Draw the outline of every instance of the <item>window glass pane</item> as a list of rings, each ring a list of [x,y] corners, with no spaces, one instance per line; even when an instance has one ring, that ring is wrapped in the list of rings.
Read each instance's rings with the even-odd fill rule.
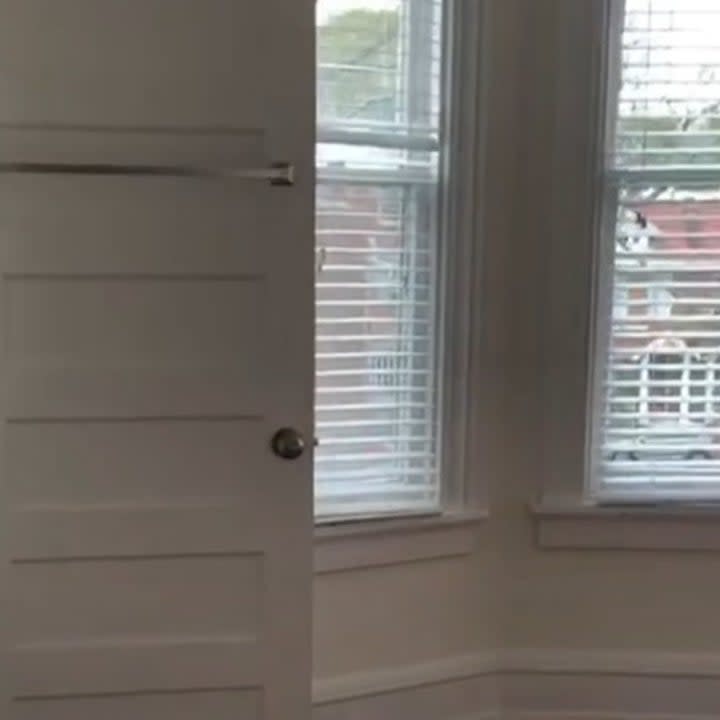
[[[621,87],[616,109],[617,123],[616,161],[620,167],[645,168],[720,167],[720,6],[716,0],[626,0],[622,46]]]
[[[717,484],[720,471],[720,265],[720,185],[674,184],[663,187],[656,185],[625,185],[620,195],[622,217],[616,242],[614,278],[615,304],[611,327],[603,416],[604,473],[607,481],[653,481],[656,490],[691,482]]]
[[[318,7],[318,89],[316,323],[316,430],[319,442],[316,452],[315,501],[318,517],[429,511],[439,508],[437,433],[439,415],[436,364],[437,327],[439,106],[442,3],[438,0],[320,0]]]
[[[720,44],[720,5],[714,0],[627,0],[625,6],[618,95],[611,99],[612,139],[607,195],[616,199],[617,231],[612,238],[614,262],[611,315],[600,382],[600,401],[596,417],[599,445],[595,454],[602,492],[703,498],[720,495]]]
[[[415,132],[436,133],[439,125],[439,92],[440,86],[442,2],[438,0],[318,0],[318,86],[317,97],[320,126],[337,124],[358,129],[411,130]]]

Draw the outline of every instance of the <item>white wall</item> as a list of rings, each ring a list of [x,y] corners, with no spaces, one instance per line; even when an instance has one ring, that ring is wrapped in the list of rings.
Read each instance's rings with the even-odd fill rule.
[[[548,329],[544,297],[548,263],[563,260],[548,257],[552,188],[555,15],[569,0],[489,0],[490,65],[484,71],[490,83],[489,100],[482,109],[489,122],[482,192],[486,211],[478,274],[481,290],[475,300],[484,305],[483,322],[476,330],[473,434],[476,439],[470,480],[489,487],[490,517],[477,531],[477,549],[468,556],[321,576],[316,582],[315,625],[315,672],[319,681],[371,672],[406,668],[451,667],[470,667],[450,660],[473,655],[476,669],[470,693],[467,676],[452,694],[452,682],[431,684],[430,696],[403,696],[414,714],[441,692],[468,697],[466,705],[447,702],[444,717],[494,715],[497,709],[490,685],[499,693],[507,718],[617,720],[642,716],[653,718],[719,717],[720,709],[720,553],[542,550],[537,546],[531,508],[547,478],[543,476],[547,414],[543,405],[544,334]],[[548,358],[559,369],[577,359],[561,356]],[[576,448],[582,441],[581,428],[565,441]]]
[[[536,522],[529,511],[545,487],[557,484],[555,451],[580,456],[585,433],[581,424],[562,418],[561,434],[552,445],[547,439],[557,434],[557,418],[548,408],[543,390],[550,373],[568,374],[567,393],[579,396],[583,388],[574,387],[583,347],[555,351],[545,338],[558,327],[550,314],[567,311],[545,303],[557,278],[582,276],[586,268],[551,250],[552,203],[571,214],[576,197],[571,187],[583,184],[583,176],[565,178],[561,188],[553,186],[552,167],[558,153],[585,153],[587,147],[573,147],[574,137],[567,137],[565,148],[553,143],[555,82],[558,74],[554,52],[561,40],[559,16],[578,0],[527,1],[516,29],[526,54],[518,85],[525,102],[516,136],[520,155],[513,213],[515,225],[506,236],[513,238],[513,251],[506,250],[502,260],[494,238],[487,238],[490,253],[499,257],[495,272],[510,285],[493,318],[508,331],[503,382],[506,392],[501,445],[509,463],[492,477],[492,525],[500,559],[499,583],[504,600],[500,605],[502,683],[507,713],[518,709],[548,713],[530,717],[586,718],[675,718],[720,716],[720,623],[716,621],[720,598],[720,554],[705,552],[606,550],[542,550],[536,542]],[[571,461],[560,484],[582,483]],[[570,73],[593,72],[579,56]],[[577,117],[579,136],[585,129],[586,117]],[[570,332],[577,332],[570,311],[567,315]]]
[[[479,551],[464,557],[413,562],[406,564],[321,575],[316,581],[315,620],[315,673],[320,678],[376,669],[380,667],[391,668],[469,654],[493,645],[490,617],[490,587],[480,582],[478,568],[483,565],[483,556]]]
[[[548,420],[542,400],[543,363],[562,368],[579,360],[560,351],[548,358],[542,356],[543,336],[550,322],[542,303],[523,305],[522,297],[545,297],[548,263],[556,263],[555,274],[582,274],[583,269],[563,264],[563,256],[548,257],[553,186],[548,175],[557,149],[552,143],[555,15],[568,6],[568,0],[528,3],[524,31],[529,62],[522,70],[521,86],[529,106],[525,116],[525,159],[520,169],[518,195],[525,203],[513,231],[515,252],[499,273],[506,278],[516,276],[503,312],[503,324],[512,329],[513,354],[519,360],[507,366],[506,385],[513,389],[506,413],[505,448],[523,448],[513,456],[517,466],[501,476],[495,474],[493,515],[500,530],[499,537],[508,614],[504,624],[504,645],[514,647],[645,649],[691,652],[720,651],[720,623],[713,622],[720,602],[720,553],[687,552],[579,551],[544,551],[537,548],[529,507],[538,497],[541,487],[551,485],[553,478],[542,475],[553,465],[545,460],[543,441]],[[566,441],[576,448],[583,442],[582,427]],[[513,418],[527,417],[516,439]],[[581,58],[575,71],[584,72]],[[580,484],[580,476],[570,480]]]
[[[491,710],[494,703],[487,678],[491,667],[483,661],[492,655],[499,642],[498,603],[501,597],[498,585],[496,523],[484,521],[474,529],[475,548],[464,556],[319,575],[315,583],[315,673],[319,687],[354,679],[362,683],[368,674],[403,678],[406,685],[413,676],[443,677],[456,671],[460,682],[431,683],[437,691],[452,694],[454,713],[465,716],[478,710],[478,703]],[[512,336],[499,314],[510,298],[498,271],[507,262],[509,215],[501,210],[501,199],[510,196],[515,179],[511,145],[512,130],[508,120],[516,117],[515,105],[519,94],[512,88],[520,58],[513,50],[513,35],[516,31],[516,1],[490,4],[488,37],[494,39],[484,74],[492,80],[488,95],[493,111],[489,116],[489,154],[484,163],[485,184],[478,192],[489,192],[481,199],[487,204],[486,231],[492,242],[485,243],[477,270],[477,284],[485,290],[475,302],[489,302],[488,322],[476,329],[474,360],[477,377],[493,376],[493,381],[474,386],[474,443],[472,459],[473,475],[471,481],[481,486],[491,478],[490,467],[497,467],[498,478],[506,473],[504,453],[497,453],[503,427],[492,419],[505,405],[505,366]]]

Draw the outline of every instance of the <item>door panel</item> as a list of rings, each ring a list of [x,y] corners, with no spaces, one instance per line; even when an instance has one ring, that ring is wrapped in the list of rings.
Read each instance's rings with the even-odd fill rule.
[[[220,641],[232,636],[255,637],[258,630],[261,606],[260,574],[262,562],[258,555],[233,556],[179,558],[175,557],[141,558],[130,560],[97,559],[70,560],[66,563],[40,562],[19,564],[13,571],[14,611],[22,610],[25,621],[16,631],[18,644],[76,642],[121,639],[128,636],[151,636],[157,638],[179,639],[198,637],[217,637]],[[188,575],[203,589],[203,603],[167,602],[168,593],[180,599],[186,593]],[[47,612],[47,587],[53,590],[53,612]]]
[[[5,178],[0,203],[1,251],[7,274],[48,274],[137,273],[258,274],[267,268],[264,246],[256,242],[266,220],[261,209],[265,194],[249,188],[241,195],[230,185],[204,180],[188,181],[158,178],[146,180],[116,178],[99,184],[94,178],[47,176]],[[172,238],[172,255],[157,239]],[[61,244],[55,241],[60,232],[66,240]],[[261,167],[264,159],[256,159],[251,164]],[[42,197],[42,212],[38,212],[38,199]]]
[[[80,718],[101,718],[105,720],[156,720],[160,718],[172,718],[176,720],[195,720],[200,717],[215,720],[254,720],[262,718],[262,696],[257,690],[219,690],[215,691],[190,692],[178,695],[148,692],[142,695],[90,697],[42,700],[28,700],[17,707],[16,720],[76,720]]]
[[[7,123],[88,125],[95,126],[146,126],[265,127],[266,74],[257,71],[267,50],[273,46],[277,23],[283,22],[283,16],[271,12],[276,0],[268,1],[268,13],[239,0],[203,0],[201,12],[196,0],[150,0],[108,3],[98,0],[2,0],[4,22],[0,29],[0,66],[14,69],[4,75],[0,120]]]
[[[19,646],[7,657],[10,667],[8,678],[16,690],[16,705],[29,699],[47,697],[121,694],[159,691],[178,692],[183,688],[201,689],[258,687],[262,685],[262,665],[256,642],[242,638],[227,637],[222,640],[199,638],[165,640],[153,637],[139,639],[129,635],[121,641],[75,642]]]
[[[0,173],[0,475],[2,579],[2,713],[8,720],[150,718],[154,720],[307,719],[310,714],[312,452],[291,463],[273,456],[268,443],[277,428],[289,425],[312,437],[313,335],[313,251],[314,5],[313,1],[244,3],[233,0],[152,0],[114,4],[95,0],[0,0],[0,162],[199,167],[210,171],[207,178]],[[274,161],[288,161],[298,168],[296,185],[278,188],[265,181],[213,177],[212,170],[267,168]]]
[[[279,195],[256,183],[230,183],[212,178],[106,177],[101,183],[96,176],[40,175],[7,175],[0,177],[0,254],[6,275],[13,275],[175,274],[257,276],[267,269],[269,241],[259,242]],[[91,163],[102,162],[165,166],[261,168],[271,162],[264,131],[208,133],[202,132],[58,131],[5,129],[0,135],[0,149],[3,161]]]
[[[246,494],[253,479],[257,485],[256,492],[262,492],[262,482],[246,471],[263,463],[266,446],[265,428],[259,420],[250,418],[215,420],[137,420],[109,423],[90,421],[60,422],[17,422],[7,425],[5,431],[5,486],[11,503],[18,506],[71,505],[78,508],[105,503],[120,504],[150,502],[191,501],[198,494],[198,478],[202,478],[202,492],[208,497],[227,497],[236,492],[239,477],[244,479]],[[205,471],[210,465],[215,469],[211,474]]]
[[[262,367],[264,329],[258,308],[264,307],[266,300],[262,282],[241,280],[85,279],[6,279],[2,300],[5,306],[7,369],[9,377],[8,414],[12,419],[100,417],[260,416],[263,406],[263,386],[256,382]]]
[[[267,542],[262,536],[268,513],[259,501],[263,494],[250,491],[239,501],[226,498],[214,500],[197,499],[177,504],[147,502],[134,504],[75,506],[13,506],[6,521],[10,536],[8,544],[14,562],[63,561],[98,558],[134,558],[183,555],[190,557],[198,555],[260,553]]]

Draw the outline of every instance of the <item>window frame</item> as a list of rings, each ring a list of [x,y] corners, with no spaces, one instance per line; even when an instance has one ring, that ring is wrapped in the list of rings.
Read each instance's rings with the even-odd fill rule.
[[[370,525],[409,517],[424,522],[428,517],[465,518],[481,514],[485,496],[466,480],[466,458],[468,442],[468,421],[471,399],[469,375],[473,327],[480,309],[473,299],[473,283],[478,260],[476,236],[481,209],[477,201],[476,186],[482,163],[459,162],[469,157],[477,158],[484,127],[478,111],[483,63],[485,27],[484,18],[486,0],[469,3],[462,0],[443,0],[443,41],[445,48],[442,69],[439,152],[439,179],[436,296],[436,377],[438,397],[437,401],[439,509],[433,513],[409,511],[382,515],[315,516],[316,527],[339,526],[357,526],[358,521]],[[348,140],[350,134],[340,128],[318,124],[317,143]],[[385,142],[392,143],[392,137],[374,133],[352,133],[353,144]],[[358,180],[359,173],[348,171],[326,173],[318,170],[318,181]],[[430,149],[430,145],[424,137],[417,136],[417,149]],[[362,179],[372,183],[369,172]]]
[[[602,0],[602,13],[593,18],[596,23],[603,23],[596,30],[600,35],[599,55],[594,59],[597,104],[591,108],[596,119],[591,128],[595,138],[590,170],[592,174],[593,194],[591,216],[592,264],[592,285],[588,337],[588,385],[586,403],[586,418],[585,465],[583,475],[583,496],[591,502],[598,504],[609,501],[600,481],[601,447],[601,417],[603,391],[612,323],[615,251],[615,244],[605,240],[616,233],[618,198],[617,178],[608,166],[609,149],[614,145],[614,124],[610,99],[620,95],[622,52],[621,48],[624,25],[625,0]]]
[[[599,144],[595,157],[594,173],[601,187],[597,190],[593,212],[596,222],[593,231],[594,248],[592,313],[589,357],[591,384],[588,399],[588,420],[587,461],[584,480],[585,496],[591,502],[609,505],[618,503],[647,505],[659,502],[679,504],[698,502],[718,502],[720,498],[720,482],[706,491],[690,480],[674,483],[660,494],[652,494],[639,483],[625,488],[612,488],[602,479],[602,423],[600,415],[605,398],[604,385],[607,374],[608,349],[610,345],[615,257],[615,245],[605,240],[615,233],[619,191],[623,186],[642,185],[661,178],[666,170],[653,168],[635,169],[614,168],[611,161],[615,146],[615,99],[620,97],[622,74],[622,39],[625,26],[626,0],[604,0],[604,42],[602,46],[602,75],[598,93],[600,124],[596,130]],[[669,178],[689,181],[715,179],[719,173],[684,169],[669,171]],[[658,301],[652,298],[651,303],[657,307]]]
[[[610,306],[600,307],[601,301],[612,302],[612,292],[601,284],[609,278],[598,270],[612,261],[600,241],[613,218],[607,218],[603,171],[610,71],[609,62],[613,51],[612,10],[615,0],[581,3],[574,0],[557,0],[553,4],[552,37],[538,40],[554,42],[554,85],[535,76],[534,67],[526,67],[528,82],[540,83],[545,103],[539,110],[552,115],[552,139],[544,151],[537,149],[538,157],[544,159],[550,169],[551,187],[538,195],[536,213],[547,214],[546,265],[544,269],[542,367],[541,401],[546,420],[543,427],[543,469],[537,509],[582,507],[597,504],[588,497],[592,461],[591,449],[596,446],[592,433],[597,429],[592,417],[595,379],[603,370],[596,365],[596,349],[604,331],[596,325],[603,315],[609,317]]]
[[[708,551],[720,549],[720,504],[659,499],[646,496],[615,498],[597,494],[592,486],[592,449],[600,446],[593,434],[599,429],[594,417],[598,378],[603,375],[612,299],[612,244],[601,242],[606,233],[615,231],[615,203],[608,196],[605,150],[608,146],[609,93],[614,93],[613,78],[620,78],[612,64],[622,37],[623,0],[603,0],[585,4],[572,0],[556,0],[553,10],[554,76],[543,111],[553,113],[552,140],[543,156],[550,168],[552,190],[547,191],[548,232],[546,237],[548,262],[544,268],[542,365],[543,461],[537,496],[531,503],[539,546],[550,549],[576,549],[653,550],[674,549]],[[532,67],[526,67],[528,81],[542,83]]]

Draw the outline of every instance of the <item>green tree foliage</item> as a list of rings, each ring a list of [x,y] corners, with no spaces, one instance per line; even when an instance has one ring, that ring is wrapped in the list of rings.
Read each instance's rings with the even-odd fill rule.
[[[333,16],[318,29],[319,86],[318,98],[318,111],[321,119],[338,119],[393,120],[398,87],[399,40],[400,18],[398,11],[355,9]]]
[[[718,109],[708,106],[708,111],[695,117],[688,118],[669,113],[665,116],[645,117],[625,117],[620,119],[618,126],[620,155],[626,164],[633,164],[633,160],[637,161],[637,153],[650,150],[656,152],[653,161],[654,166],[685,165],[716,165],[720,156],[720,116],[713,114]]]

